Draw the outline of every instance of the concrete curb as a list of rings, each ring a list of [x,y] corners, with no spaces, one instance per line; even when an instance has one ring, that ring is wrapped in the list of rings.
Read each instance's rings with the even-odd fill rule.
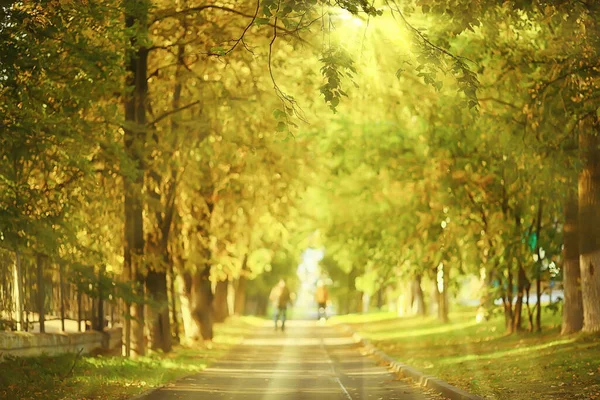
[[[369,354],[374,355],[379,361],[387,363],[393,371],[402,377],[411,379],[420,386],[437,391],[446,397],[452,400],[484,400],[484,398],[468,393],[463,390],[451,385],[444,381],[435,377],[427,375],[411,367],[401,363],[395,360],[384,352],[377,348],[366,339],[361,336],[348,325],[344,324],[341,326],[351,334],[355,342],[360,344],[367,350]]]

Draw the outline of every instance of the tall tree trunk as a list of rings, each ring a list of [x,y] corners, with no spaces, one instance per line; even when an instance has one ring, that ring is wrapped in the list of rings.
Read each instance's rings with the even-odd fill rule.
[[[505,313],[507,333],[514,333],[521,325],[521,319],[523,292],[526,278],[520,260],[522,251],[521,238],[521,220],[519,210],[515,210],[514,221],[513,245],[508,253],[507,272],[507,294],[505,304]],[[513,307],[514,265],[517,265],[517,299]],[[504,211],[505,219],[508,215],[508,211]]]
[[[83,300],[82,297],[82,293],[80,288],[78,288],[77,293],[77,314],[78,328],[78,332],[79,332],[83,331],[81,325],[83,312],[82,307]]]
[[[378,289],[375,295],[376,297],[376,306],[378,310],[382,310],[381,309],[383,305],[384,295],[384,289],[383,284],[380,284]]]
[[[179,282],[179,286],[182,290],[180,297],[180,304],[185,338],[192,340],[197,340],[200,336],[200,329],[199,325],[193,316],[192,309],[193,311],[193,297],[192,292],[194,288],[193,283],[193,273],[186,271],[178,275]]]
[[[365,306],[365,302],[364,300],[365,294],[361,291],[356,291],[354,298],[355,300],[355,312],[360,313],[368,311],[368,309],[365,309],[364,304]]]
[[[213,314],[212,310],[213,296],[210,279],[210,265],[206,265],[201,270],[194,274],[193,279],[193,286],[194,288],[192,292],[193,304],[192,314],[194,318],[200,326],[200,334],[204,340],[212,340],[213,336]]]
[[[165,175],[156,170],[149,170],[147,176],[147,191],[154,201],[157,208],[154,213],[155,224],[150,228],[154,231],[149,234],[149,241],[152,245],[147,247],[147,251],[153,254],[153,259],[163,261],[154,265],[154,270],[149,271],[146,281],[146,289],[154,301],[153,307],[149,307],[148,330],[150,334],[150,345],[153,350],[162,349],[165,353],[172,350],[171,322],[169,312],[167,273],[170,263],[170,257],[168,249],[169,239],[175,211],[176,184],[177,178],[177,167],[175,161],[171,161],[170,169],[171,169],[170,179],[164,179]],[[182,86],[179,80],[181,64],[183,63],[184,47],[179,44],[177,59],[176,81],[173,93],[172,109],[177,110],[180,105]],[[171,133],[174,138],[170,148],[174,151],[177,146],[178,126],[174,116],[171,120]],[[153,137],[157,147],[160,143],[159,136],[154,133]]]
[[[442,266],[436,269],[437,271],[435,288],[436,292],[436,296],[438,307],[438,319],[442,322],[446,323],[449,322],[449,310],[448,287],[449,279],[448,266],[445,264],[439,264]]]
[[[244,315],[245,311],[246,300],[246,296],[247,278],[244,276],[240,276],[237,282],[235,289],[234,312],[235,315]]]
[[[143,152],[145,140],[147,98],[148,92],[147,67],[148,51],[143,45],[146,35],[149,4],[147,0],[125,0],[125,28],[138,31],[131,38],[131,48],[128,52],[126,69],[128,73],[127,84],[128,88],[133,88],[133,93],[125,99],[125,114],[126,126],[124,138],[125,151],[134,166],[133,179],[124,177],[125,208],[125,227],[124,268],[130,279],[135,285],[136,294],[139,299],[143,298],[144,292],[144,240],[142,195],[143,191],[145,162]],[[125,333],[126,338],[130,337],[129,355],[134,358],[145,354],[144,321],[144,304],[139,302],[130,306],[130,332]]]
[[[533,333],[534,328],[533,317],[533,313],[530,306],[530,291],[531,287],[529,284],[526,288],[526,304],[528,313],[529,331]]]
[[[523,299],[525,294],[525,290],[528,285],[528,281],[525,272],[519,259],[517,262],[518,266],[517,285],[517,296],[516,303],[514,307],[512,326],[512,331],[514,332],[522,330],[522,317]]]
[[[347,314],[351,313],[352,307],[352,305],[351,296],[354,291],[354,279],[352,276],[353,268],[348,275],[348,277],[345,296],[345,308],[344,313]]]
[[[15,260],[13,281],[15,309],[16,315],[16,325],[17,331],[24,331],[24,315],[23,306],[24,302],[23,291],[23,283],[22,268],[20,252],[17,248],[15,251]]]
[[[598,136],[599,126],[598,119],[594,115],[582,124],[582,129],[579,135],[579,145],[583,158],[583,168],[579,176],[579,240],[580,264],[584,318],[583,332],[600,332],[600,146],[600,140]]]
[[[187,272],[184,273],[183,281],[185,289],[183,298],[181,300],[183,321],[186,337],[190,339],[198,339],[201,337],[205,340],[212,340],[212,330],[213,318],[212,307],[213,297],[210,279],[210,266],[208,265],[193,273]]]
[[[43,254],[39,253],[36,255],[37,273],[37,304],[39,319],[39,333],[45,333],[45,286],[44,273],[46,257]]]
[[[178,316],[177,309],[177,295],[175,283],[176,279],[173,259],[169,253],[169,263],[168,268],[169,276],[169,280],[170,302],[171,322],[172,330],[174,334],[174,338],[178,343],[180,340],[180,332]]]
[[[27,305],[29,304],[35,303],[35,299],[33,297],[33,291],[31,285],[22,286],[23,294],[23,298],[24,322],[24,331],[27,332],[29,331],[30,322],[33,322],[33,317],[31,307],[29,313],[27,310]],[[33,278],[31,268],[31,263],[26,262],[22,271],[23,275],[22,280],[23,283],[28,282],[32,282]]]
[[[153,233],[148,236],[146,250],[148,260],[154,260],[148,271],[145,283],[147,292],[153,302],[147,307],[148,315],[147,319],[150,345],[153,350],[161,349],[165,352],[171,351],[172,346],[171,327],[170,323],[167,273],[171,259],[168,249],[168,245],[174,212],[174,204],[175,188],[173,182],[167,191],[166,204],[163,209],[160,186],[162,182],[161,175],[153,171],[152,178],[148,184],[150,195],[161,208],[155,212],[155,224],[152,224]]]
[[[504,292],[503,299],[506,333],[512,333],[513,331],[513,278],[513,266],[511,260],[513,256],[513,251],[510,246],[505,246],[504,255],[505,260],[509,260],[506,263],[506,289]],[[503,184],[502,189],[502,201],[501,205],[503,216],[507,223],[510,221],[509,215],[508,198],[506,188]],[[520,241],[520,232],[516,232],[515,236],[518,244]],[[498,275],[500,279],[503,275],[499,273]],[[502,173],[504,180],[504,169]],[[518,220],[518,224],[520,224],[520,220]],[[514,230],[518,230],[516,226]]]
[[[504,302],[505,320],[506,330],[509,334],[513,332],[513,315],[514,317],[513,308],[513,280],[512,263],[508,261],[507,266],[507,286],[505,298]]]
[[[362,312],[362,292],[356,291],[356,287],[355,283],[359,272],[355,267],[353,267],[348,275],[347,287],[346,296],[346,306],[345,313],[348,314],[352,312]]]
[[[152,350],[161,350],[168,353],[172,347],[168,301],[167,284],[167,275],[161,266],[160,270],[155,269],[148,271],[146,279],[146,287],[152,299],[153,304],[150,304],[148,308],[148,317],[149,345]]]
[[[97,316],[95,319],[95,323],[93,329],[100,332],[104,330],[104,296],[102,284],[104,271],[104,267],[105,266],[101,265],[98,272],[98,296],[97,300],[98,304],[97,311]]]
[[[229,315],[228,298],[228,294],[229,280],[222,281],[218,281],[215,288],[215,292],[213,304],[213,308],[214,322],[224,322]]]
[[[400,280],[396,282],[396,290],[400,293],[396,301],[396,314],[399,316],[405,316],[413,314],[416,307],[415,301],[415,297],[413,285],[413,281]]]
[[[565,221],[563,238],[564,248],[563,280],[564,302],[563,309],[561,334],[570,334],[581,330],[583,326],[583,310],[581,286],[581,275],[579,255],[578,228],[578,203],[576,197],[570,196],[565,207]]]
[[[529,283],[524,269],[523,268],[521,257],[522,257],[521,232],[521,219],[520,212],[516,211],[515,214],[515,250],[513,257],[514,261],[517,266],[517,299],[513,309],[512,332],[522,331],[522,316],[523,300],[525,288]]]
[[[540,239],[542,223],[543,201],[541,197],[538,204],[537,224],[536,227],[537,242],[535,250],[538,255],[538,260],[536,264],[536,293],[537,297],[536,308],[536,331],[539,332],[541,331],[541,298],[542,294],[541,287],[541,271],[542,261],[540,253]]]
[[[165,352],[169,352],[172,347],[171,327],[170,323],[167,272],[170,261],[170,256],[168,250],[168,244],[174,212],[174,186],[169,188],[165,206],[162,208],[163,204],[160,187],[162,178],[158,173],[153,173],[153,178],[148,184],[150,194],[161,208],[155,212],[155,223],[151,225],[152,233],[148,235],[146,250],[148,260],[155,261],[149,266],[145,283],[148,294],[152,301],[147,308],[148,314],[147,319],[150,347],[154,350],[160,349]],[[156,187],[152,187],[151,183],[155,183]]]
[[[247,265],[248,253],[246,253],[243,258],[241,270],[240,274],[235,291],[235,302],[234,309],[235,315],[243,315],[245,311],[246,296],[247,278],[247,274],[249,273],[249,269]]]
[[[60,303],[61,330],[63,332],[65,332],[65,303],[64,272],[64,263],[60,261],[59,266],[59,290],[60,295],[59,299]]]
[[[417,274],[412,282],[413,308],[413,312],[418,315],[425,316],[426,314],[426,308],[424,295],[421,284],[422,278],[422,274]]]

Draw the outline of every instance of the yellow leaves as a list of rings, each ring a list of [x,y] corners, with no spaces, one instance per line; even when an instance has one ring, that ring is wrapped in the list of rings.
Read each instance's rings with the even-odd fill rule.
[[[466,180],[466,172],[463,170],[456,170],[452,172],[452,177],[453,179],[458,181],[463,182]]]

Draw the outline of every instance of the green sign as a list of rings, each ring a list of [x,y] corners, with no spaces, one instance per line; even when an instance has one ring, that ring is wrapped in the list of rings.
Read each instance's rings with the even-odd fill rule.
[[[537,245],[538,239],[537,235],[536,233],[532,233],[529,237],[528,242],[528,244],[531,250],[534,251],[535,251]]]

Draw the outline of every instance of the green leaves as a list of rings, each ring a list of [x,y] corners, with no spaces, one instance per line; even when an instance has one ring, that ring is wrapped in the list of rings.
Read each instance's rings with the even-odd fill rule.
[[[376,8],[371,3],[366,0],[339,0],[337,3],[338,6],[345,9],[351,13],[351,14],[356,15],[361,11],[370,16],[375,16],[382,15],[383,11]]]
[[[342,88],[342,80],[346,78],[351,80],[356,87],[356,83],[352,80],[356,71],[353,60],[345,50],[339,47],[333,47],[324,52],[320,60],[323,64],[321,70],[325,83],[320,87],[320,91],[332,111],[336,112],[336,107],[339,105],[341,97],[347,95]]]
[[[222,47],[218,46],[220,47],[214,47],[210,49],[210,53],[214,55],[221,56],[225,56],[226,54],[226,49]]]
[[[468,68],[467,64],[457,59],[452,68],[452,72],[457,78],[457,82],[459,86],[459,91],[463,92],[466,98],[466,104],[470,109],[478,106],[479,104],[477,95],[477,91],[480,84],[476,74]]]
[[[259,27],[270,23],[270,18],[260,17],[262,18],[256,18],[254,22],[255,26]]]

